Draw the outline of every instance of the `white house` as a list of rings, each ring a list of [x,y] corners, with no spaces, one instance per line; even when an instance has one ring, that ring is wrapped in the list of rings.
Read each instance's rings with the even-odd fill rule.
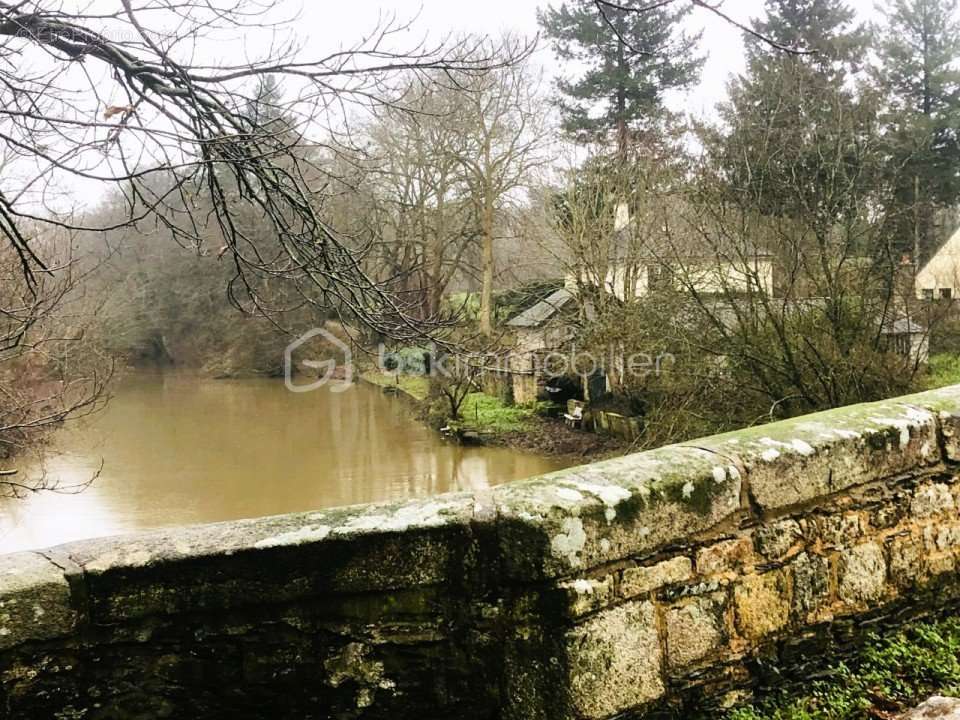
[[[578,283],[575,272],[565,275],[565,288],[573,293],[583,286],[598,287],[623,301],[646,296],[653,287],[671,286],[677,289],[693,289],[700,293],[712,294],[757,292],[772,296],[774,287],[774,260],[772,255],[753,249],[748,256],[736,259],[716,256],[671,254],[658,257],[638,258],[631,262],[612,262],[603,272],[595,269],[581,269]],[[600,274],[605,274],[601,282]]]
[[[569,273],[565,278],[565,288],[573,293],[583,286],[598,287],[621,300],[644,297],[655,287],[673,286],[678,289],[691,289],[707,294],[758,292],[772,296],[774,287],[774,260],[772,255],[750,245],[727,248],[725,252],[717,245],[704,244],[698,237],[680,238],[659,248],[647,246],[634,254],[624,249],[630,243],[623,241],[618,249],[620,260],[612,260],[603,268],[581,268],[579,282],[576,273]],[[629,233],[630,217],[627,205],[621,202],[616,209],[614,231],[618,240]]]
[[[930,259],[918,272],[915,285],[918,299],[952,299],[960,296],[960,226],[951,237],[941,245]]]

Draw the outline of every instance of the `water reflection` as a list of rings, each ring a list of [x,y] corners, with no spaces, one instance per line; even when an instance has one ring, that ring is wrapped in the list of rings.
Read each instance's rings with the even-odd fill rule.
[[[500,448],[464,448],[447,444],[411,418],[402,400],[383,396],[378,390],[360,385],[342,393],[317,392],[297,394],[286,391],[282,382],[267,380],[209,380],[178,374],[136,374],[123,381],[105,412],[60,431],[46,464],[48,474],[65,485],[83,482],[103,463],[102,474],[91,487],[78,495],[39,494],[17,501],[0,501],[0,552],[42,547],[71,540],[171,525],[232,519],[434,494],[454,490],[472,490],[557,469],[561,463]]]

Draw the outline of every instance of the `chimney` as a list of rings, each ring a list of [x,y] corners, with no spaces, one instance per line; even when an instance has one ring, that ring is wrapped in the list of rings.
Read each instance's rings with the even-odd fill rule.
[[[629,209],[626,202],[619,202],[616,208],[614,223],[614,231],[620,231],[627,227],[630,221]]]

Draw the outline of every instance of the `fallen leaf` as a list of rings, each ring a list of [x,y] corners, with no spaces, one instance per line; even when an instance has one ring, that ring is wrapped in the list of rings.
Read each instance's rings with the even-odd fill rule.
[[[111,105],[106,108],[104,112],[104,119],[107,120],[116,115],[133,113],[134,109],[132,105],[120,106]]]

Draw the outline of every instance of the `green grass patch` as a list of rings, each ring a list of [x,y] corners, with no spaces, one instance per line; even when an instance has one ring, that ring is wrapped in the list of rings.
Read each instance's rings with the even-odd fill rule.
[[[530,405],[510,406],[506,405],[499,399],[481,392],[474,392],[467,396],[460,410],[461,421],[464,425],[483,433],[501,433],[521,431],[529,428],[538,415],[538,405]]]
[[[382,387],[393,386],[421,401],[427,399],[429,392],[429,377],[414,375],[397,375],[393,373],[383,373],[375,371],[362,374],[363,379]]]
[[[930,357],[927,376],[923,378],[923,383],[926,388],[932,389],[955,384],[960,384],[960,355],[949,353],[940,353]]]
[[[453,293],[447,297],[446,302],[448,309],[456,313],[461,314],[464,319],[469,320],[475,320],[479,317],[480,301],[480,297],[479,293],[459,292],[461,293]]]
[[[495,434],[522,431],[528,428],[552,404],[544,402],[515,406],[507,406],[498,398],[477,391],[469,394],[464,401],[460,410],[460,419],[452,425],[460,425],[482,433]],[[429,377],[372,371],[362,374],[363,379],[382,387],[394,386],[418,400],[425,401],[429,398],[430,382]],[[446,401],[438,401],[439,406],[446,408]]]
[[[889,716],[912,708],[934,694],[953,696],[960,694],[960,619],[955,617],[937,622],[918,623],[899,632],[884,636],[872,635],[858,657],[848,665],[840,664],[824,679],[807,683],[802,694],[785,694],[769,697],[752,706],[731,711],[726,716],[726,720],[865,720]]]

